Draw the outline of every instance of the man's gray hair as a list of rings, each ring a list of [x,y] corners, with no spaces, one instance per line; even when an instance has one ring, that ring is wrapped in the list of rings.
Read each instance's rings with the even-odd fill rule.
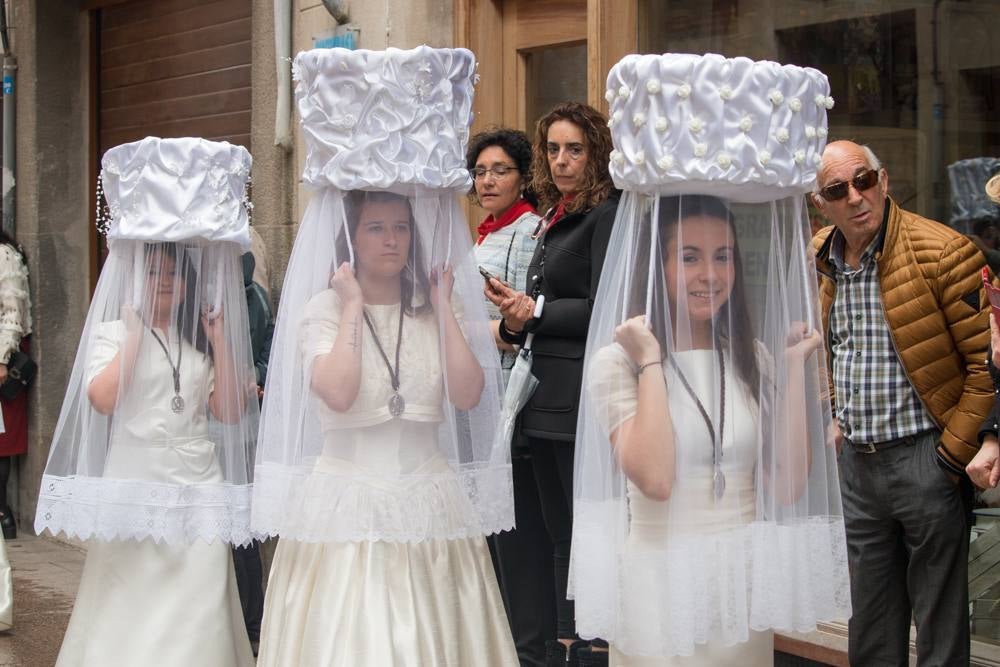
[[[882,166],[880,161],[872,149],[867,145],[861,143],[860,147],[864,154],[870,168],[877,171],[881,170]],[[814,182],[813,193],[818,194],[820,189],[819,180],[818,179]],[[822,169],[822,163],[819,168]]]
[[[868,145],[861,145],[861,148],[865,155],[871,169],[878,171],[881,170],[882,166],[878,158]]]

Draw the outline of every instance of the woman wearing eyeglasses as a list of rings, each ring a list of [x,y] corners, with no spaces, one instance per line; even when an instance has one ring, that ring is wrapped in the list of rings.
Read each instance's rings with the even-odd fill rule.
[[[534,234],[540,219],[535,207],[537,199],[528,188],[531,166],[531,144],[523,132],[505,128],[496,128],[477,134],[471,140],[467,155],[467,165],[473,180],[473,186],[468,195],[471,202],[482,208],[489,214],[477,228],[478,237],[475,250],[477,265],[516,288],[525,284],[527,268],[537,242]],[[505,381],[516,357],[512,346],[500,339],[498,331],[500,312],[492,302],[486,301],[493,321],[492,329],[502,359]]]
[[[536,246],[535,232],[541,219],[535,208],[537,200],[527,184],[531,173],[532,145],[523,132],[506,128],[496,128],[474,135],[467,153],[467,165],[474,180],[468,198],[489,213],[478,227],[475,254],[478,266],[512,286],[522,287],[526,284],[528,266]],[[515,433],[511,447],[511,457],[515,504],[516,528],[488,538],[509,621],[522,665],[544,665],[545,640],[555,635],[555,605],[551,542],[543,522],[530,451],[524,438]],[[505,386],[516,358],[515,347],[499,338],[500,310],[487,299],[492,331],[500,356]]]
[[[577,655],[587,644],[576,640],[573,603],[566,598],[572,526],[574,447],[587,330],[619,198],[607,168],[612,145],[606,117],[590,106],[569,101],[556,106],[537,123],[532,170],[532,185],[546,214],[536,232],[538,243],[528,269],[524,293],[491,278],[484,293],[498,308],[502,317],[498,328],[499,338],[511,345],[521,344],[529,332],[534,333],[532,372],[540,382],[520,415],[515,434],[527,439],[540,500],[543,519],[553,546],[553,568],[557,614],[556,640],[546,642],[546,665],[585,664],[591,655],[577,663]],[[533,318],[537,297],[545,296],[542,314]]]

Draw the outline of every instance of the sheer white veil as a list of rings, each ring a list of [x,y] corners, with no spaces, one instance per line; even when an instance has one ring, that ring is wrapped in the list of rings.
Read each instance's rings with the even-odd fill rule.
[[[468,50],[421,47],[412,50],[358,51],[322,49],[300,53],[295,60],[296,96],[307,154],[303,180],[313,192],[298,231],[283,286],[265,394],[256,468],[253,523],[257,533],[305,541],[414,541],[488,534],[514,526],[509,457],[505,448],[493,447],[502,396],[500,370],[471,248],[471,238],[458,199],[471,183],[464,162],[475,74],[475,59]],[[363,376],[351,405],[335,409],[314,390],[316,360],[331,354],[341,327],[342,300],[330,280],[343,263],[364,271],[367,227],[358,227],[362,211],[373,202],[393,206],[409,227],[401,274],[402,302],[399,306],[364,303],[365,321],[357,324]],[[471,375],[483,374],[480,389],[453,386],[446,361],[457,347],[478,360]],[[446,266],[455,280],[450,292],[440,274]],[[449,339],[448,328],[457,321],[462,339]],[[398,371],[398,389],[391,386],[394,368]]]
[[[252,159],[243,147],[195,138],[165,139],[150,138],[112,148],[104,156],[101,180],[109,217],[104,220],[110,250],[91,302],[43,476],[34,528],[84,539],[152,539],[173,544],[219,540],[240,544],[249,540],[250,465],[247,452],[259,424],[240,255],[249,248],[248,213],[245,197]]]
[[[848,618],[850,613],[845,541],[835,451],[826,436],[831,417],[805,194],[811,189],[826,135],[827,81],[818,71],[739,58],[671,54],[660,56],[628,56],[607,77],[613,136],[612,175],[623,191],[588,334],[585,380],[578,425],[570,589],[580,636],[605,638],[628,655],[688,655],[702,642],[733,644],[748,640],[750,630],[811,630],[818,621]]]

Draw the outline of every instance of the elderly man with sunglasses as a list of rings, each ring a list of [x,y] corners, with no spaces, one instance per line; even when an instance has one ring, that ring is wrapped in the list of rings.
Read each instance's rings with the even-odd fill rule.
[[[967,579],[968,521],[972,490],[964,469],[993,465],[997,456],[996,446],[980,448],[977,433],[994,400],[985,360],[989,339],[988,312],[980,272],[985,260],[973,243],[950,228],[900,208],[888,194],[888,174],[871,150],[849,141],[830,142],[823,154],[813,201],[832,226],[822,229],[813,240],[820,280],[820,297],[829,357],[852,588],[853,615],[849,626],[849,656],[851,665],[907,665],[911,611],[916,624],[918,661],[921,666],[969,664],[969,637]]]

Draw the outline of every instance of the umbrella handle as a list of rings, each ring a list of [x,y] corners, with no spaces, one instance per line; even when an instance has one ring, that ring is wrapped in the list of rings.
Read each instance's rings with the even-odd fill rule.
[[[545,295],[539,295],[537,299],[533,314],[533,318],[537,318],[540,317],[545,303]],[[522,346],[522,351],[530,351],[534,336],[534,332],[530,332],[526,336],[524,344]]]

